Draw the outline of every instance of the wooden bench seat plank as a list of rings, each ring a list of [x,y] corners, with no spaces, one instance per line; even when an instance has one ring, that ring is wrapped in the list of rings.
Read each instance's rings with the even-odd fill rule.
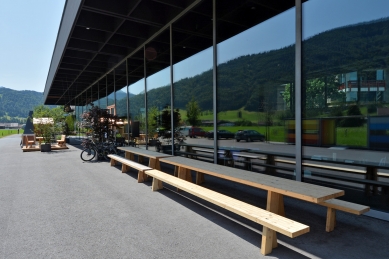
[[[370,210],[370,207],[368,206],[357,204],[342,200],[336,199],[330,199],[319,204],[321,205],[346,212],[357,215],[360,215]]]
[[[147,178],[147,176],[145,172],[148,170],[151,170],[152,168],[135,162],[119,156],[117,155],[111,154],[107,156],[111,158],[111,166],[113,166],[118,162],[122,163],[122,173],[124,173],[128,171],[128,167],[135,168],[133,169],[138,170],[138,181],[139,183],[144,182]]]
[[[309,232],[309,226],[305,225],[268,211],[243,202],[203,187],[173,176],[157,170],[153,169],[147,172],[148,175],[161,181],[176,187],[217,205],[240,215],[260,224],[270,228],[289,237],[293,238],[305,233]]]
[[[336,210],[339,210],[343,211],[357,215],[360,215],[370,210],[370,207],[353,203],[337,199],[331,199],[319,204],[327,207],[326,229],[327,233],[333,231],[336,225]]]
[[[119,162],[123,164],[125,164],[137,170],[143,170],[141,171],[151,170],[152,168],[138,163],[127,159],[119,156],[111,154],[107,156],[111,158],[111,161],[115,161]]]

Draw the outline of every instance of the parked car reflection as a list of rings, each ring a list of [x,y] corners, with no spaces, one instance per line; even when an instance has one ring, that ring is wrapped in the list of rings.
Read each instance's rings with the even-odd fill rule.
[[[233,139],[235,137],[234,133],[231,132],[227,130],[218,130],[217,133],[217,138],[220,139]],[[206,137],[209,139],[213,138],[214,136],[214,132],[212,131],[208,131],[205,136]]]
[[[237,130],[239,131],[235,134],[235,138],[238,143],[241,140],[245,140],[246,142],[250,142],[256,140],[263,141],[265,140],[265,136],[262,134],[254,130]]]

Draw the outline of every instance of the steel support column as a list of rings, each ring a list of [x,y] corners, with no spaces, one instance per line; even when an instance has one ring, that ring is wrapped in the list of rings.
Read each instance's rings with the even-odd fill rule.
[[[302,180],[302,112],[301,105],[302,97],[301,99],[302,89],[302,7],[301,0],[295,0],[296,10],[296,33],[295,56],[295,137],[296,159],[296,169],[295,167],[296,178],[297,182]]]

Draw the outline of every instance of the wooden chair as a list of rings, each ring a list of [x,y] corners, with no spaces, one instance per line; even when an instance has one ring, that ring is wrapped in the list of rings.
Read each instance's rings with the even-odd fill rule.
[[[57,140],[57,142],[58,146],[62,147],[66,146],[65,138],[66,136],[65,135],[61,135],[61,139],[59,140]]]
[[[35,145],[35,135],[26,135],[25,138],[25,142],[26,148],[32,148],[32,145],[36,146]]]

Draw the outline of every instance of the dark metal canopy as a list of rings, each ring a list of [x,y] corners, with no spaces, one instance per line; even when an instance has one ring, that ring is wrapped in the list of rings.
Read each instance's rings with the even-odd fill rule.
[[[65,6],[44,92],[45,104],[58,105],[83,105],[87,102],[93,101],[103,97],[127,85],[126,70],[126,58],[128,66],[128,85],[144,78],[144,47],[146,50],[146,56],[151,55],[151,59],[146,62],[147,76],[154,74],[170,65],[170,24],[173,31],[173,64],[181,61],[203,50],[212,46],[212,0],[67,0]],[[295,0],[274,1],[270,0],[218,0],[216,4],[217,30],[217,42],[221,42],[295,6]]]

